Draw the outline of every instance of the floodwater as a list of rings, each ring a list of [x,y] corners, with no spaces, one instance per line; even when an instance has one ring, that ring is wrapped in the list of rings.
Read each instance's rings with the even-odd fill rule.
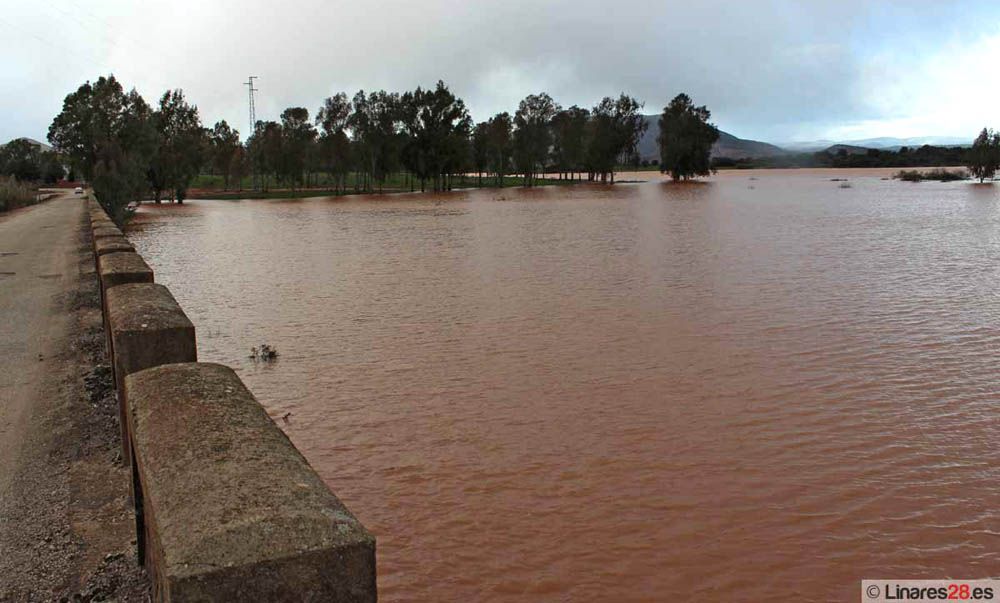
[[[144,206],[130,235],[161,281],[170,287],[197,327],[200,359],[232,365],[335,492],[378,538],[379,590],[384,601],[481,601],[856,600],[862,578],[981,578],[1000,575],[1000,186],[882,181],[883,171],[802,171],[725,172],[702,184],[673,185],[650,173],[643,184],[270,201],[193,201],[181,206]],[[282,354],[270,365],[248,360],[249,348],[264,341]]]

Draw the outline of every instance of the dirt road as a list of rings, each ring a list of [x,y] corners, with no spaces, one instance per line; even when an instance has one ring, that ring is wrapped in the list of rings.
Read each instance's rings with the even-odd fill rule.
[[[88,246],[84,200],[71,194],[0,216],[0,401],[0,600],[30,601],[102,599],[143,600],[148,595],[144,574],[135,567],[132,527],[125,470],[117,456],[117,421],[103,346],[93,262]]]

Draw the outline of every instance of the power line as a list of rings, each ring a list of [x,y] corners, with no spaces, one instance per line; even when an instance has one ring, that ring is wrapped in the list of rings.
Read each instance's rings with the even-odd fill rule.
[[[100,27],[107,28],[107,23],[102,20],[93,13],[82,6],[74,0],[69,0],[76,8],[80,12],[94,23]]]
[[[22,36],[27,36],[32,38],[37,41],[46,48],[59,51],[70,60],[82,61],[85,58],[80,56],[80,52],[89,53],[91,57],[97,61],[104,61],[105,59],[94,53],[92,49],[87,48],[83,46],[71,47],[57,38],[51,39],[47,39],[38,34],[23,27],[15,24],[0,16],[0,23],[6,26],[12,31]],[[50,71],[50,67],[45,63],[45,69]]]
[[[74,26],[78,27],[85,28],[94,36],[102,39],[104,43],[112,49],[119,50],[114,40],[105,33],[109,28],[105,25],[97,25],[102,31],[96,31],[89,26],[80,22],[79,19],[64,8],[48,2],[45,6],[57,11],[70,20],[75,21]]]

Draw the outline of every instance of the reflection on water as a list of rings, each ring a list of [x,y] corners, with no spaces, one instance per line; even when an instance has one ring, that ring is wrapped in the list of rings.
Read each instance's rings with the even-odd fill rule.
[[[200,358],[232,364],[273,416],[293,413],[282,426],[339,496],[378,537],[380,595],[385,600],[665,600],[672,592],[714,600],[856,599],[861,578],[984,577],[1000,572],[1000,463],[997,361],[1000,350],[1000,200],[995,190],[962,183],[902,183],[851,172],[852,189],[840,189],[828,171],[728,173],[700,185],[643,184],[288,201],[192,202],[183,206],[144,207],[131,238],[198,327]],[[246,355],[261,341],[275,345],[282,355],[274,364],[254,364]]]

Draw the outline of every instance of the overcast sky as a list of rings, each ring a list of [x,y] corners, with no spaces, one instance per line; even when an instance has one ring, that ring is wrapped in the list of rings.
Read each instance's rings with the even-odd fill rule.
[[[333,92],[379,89],[402,90],[443,80],[466,101],[476,121],[502,110],[513,111],[524,95],[545,90],[563,105],[591,106],[602,96],[628,92],[646,103],[647,113],[656,113],[681,90],[711,109],[716,125],[738,136],[775,142],[891,136],[950,135],[972,138],[983,125],[1000,126],[1000,2],[945,2],[857,0],[619,2],[591,0],[197,0],[0,0],[0,141],[24,135],[42,140],[65,95],[87,80],[110,72],[153,102],[168,88],[182,88],[207,125],[224,118],[244,133],[248,128],[245,80],[258,75],[258,118],[275,119],[286,106],[304,106],[312,112]]]

